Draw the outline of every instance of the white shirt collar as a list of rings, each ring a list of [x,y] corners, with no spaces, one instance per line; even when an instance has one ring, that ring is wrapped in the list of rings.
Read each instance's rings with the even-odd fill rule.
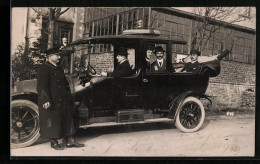
[[[121,61],[120,64],[121,64],[127,60],[125,59]]]
[[[56,66],[58,65],[54,63],[49,60],[48,61],[55,66]]]
[[[159,59],[161,60],[157,59],[158,64],[160,61],[163,65],[163,59]]]

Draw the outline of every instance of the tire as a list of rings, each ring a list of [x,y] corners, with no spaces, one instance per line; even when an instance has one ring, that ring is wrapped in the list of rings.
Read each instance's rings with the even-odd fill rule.
[[[181,106],[179,111],[178,111],[175,123],[176,127],[182,132],[187,133],[195,132],[195,131],[199,130],[203,123],[205,118],[205,110],[203,105],[200,100],[194,97],[187,97],[183,102]]]
[[[39,121],[39,117],[38,106],[34,103],[30,101],[26,100],[15,100],[11,102],[11,113],[10,132],[10,136],[11,148],[17,148],[29,146],[36,142],[39,138],[40,136],[39,129],[40,131]]]

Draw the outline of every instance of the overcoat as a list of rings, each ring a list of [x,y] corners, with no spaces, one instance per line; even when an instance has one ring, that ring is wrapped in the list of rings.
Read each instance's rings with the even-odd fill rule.
[[[134,73],[133,72],[131,68],[128,60],[126,60],[120,64],[118,64],[113,72],[108,75],[111,77],[125,77],[130,76]]]
[[[67,81],[62,68],[58,66],[55,66],[49,62],[45,62],[47,63],[42,64],[38,70],[37,88],[38,96],[39,115],[40,119],[40,133],[42,138],[55,139],[63,138],[71,135],[75,132],[75,128],[73,124],[73,109],[72,102],[69,85]],[[51,105],[49,109],[43,109],[43,104],[50,101]]]

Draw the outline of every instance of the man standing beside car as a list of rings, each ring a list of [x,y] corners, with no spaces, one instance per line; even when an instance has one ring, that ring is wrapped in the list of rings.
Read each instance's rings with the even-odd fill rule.
[[[46,51],[47,58],[47,62],[43,63],[38,70],[37,88],[38,96],[38,100],[40,123],[40,133],[42,138],[51,139],[51,147],[57,150],[62,150],[65,148],[56,140],[64,138],[66,139],[66,147],[83,147],[85,144],[80,144],[74,141],[75,140],[71,137],[75,132],[75,128],[73,124],[73,105],[70,93],[70,89],[62,68],[57,65],[60,59],[60,51],[58,46],[57,48],[53,48]]]

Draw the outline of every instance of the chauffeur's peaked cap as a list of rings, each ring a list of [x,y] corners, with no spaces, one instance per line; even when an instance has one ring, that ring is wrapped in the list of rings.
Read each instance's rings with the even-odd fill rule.
[[[52,48],[51,48],[45,51],[46,55],[49,55],[58,53],[62,52],[60,51],[60,47],[54,47]]]

